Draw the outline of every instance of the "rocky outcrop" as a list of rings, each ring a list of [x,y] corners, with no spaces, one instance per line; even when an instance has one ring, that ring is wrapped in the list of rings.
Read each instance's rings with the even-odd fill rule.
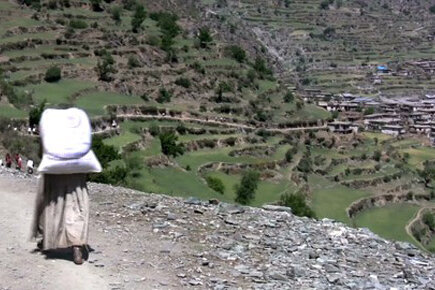
[[[144,272],[154,269],[159,271],[160,284],[152,285],[156,289],[372,289],[435,289],[435,258],[406,243],[388,241],[380,238],[368,230],[350,228],[341,223],[326,219],[318,221],[294,216],[290,209],[276,206],[267,206],[263,208],[245,207],[220,202],[216,200],[202,201],[195,198],[182,199],[161,195],[143,193],[123,188],[91,183],[89,189],[91,200],[91,229],[99,232],[104,240],[93,246],[96,251],[91,253],[88,267],[103,267],[107,270],[116,271],[111,280],[112,289],[146,289],[151,281],[141,278]],[[5,173],[0,170],[0,174],[15,174],[12,170]],[[21,182],[22,175],[16,175],[17,182]]]

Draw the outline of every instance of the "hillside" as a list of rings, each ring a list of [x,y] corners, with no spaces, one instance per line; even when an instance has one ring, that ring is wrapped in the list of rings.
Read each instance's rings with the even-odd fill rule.
[[[193,196],[206,201],[211,199],[260,207],[265,204],[281,204],[301,209],[297,214],[333,219],[355,227],[367,227],[385,238],[412,243],[420,248],[435,251],[435,227],[431,225],[435,215],[434,167],[435,149],[430,147],[435,130],[433,102],[425,103],[427,120],[423,120],[427,132],[410,132],[399,135],[385,135],[379,128],[371,131],[365,118],[376,118],[382,112],[390,122],[400,115],[407,129],[415,125],[413,112],[381,111],[380,96],[387,100],[402,96],[416,96],[417,101],[433,91],[434,15],[430,10],[434,1],[322,1],[318,0],[268,1],[140,1],[139,5],[134,1],[28,1],[0,1],[0,129],[1,153],[18,153],[39,163],[39,141],[37,133],[28,134],[28,126],[38,127],[34,117],[44,107],[81,107],[91,116],[94,133],[94,148],[104,167],[104,173],[90,177],[93,181],[123,186],[142,191],[187,198]],[[323,109],[317,100],[334,101],[350,94],[354,97],[367,96],[373,107],[353,104],[353,111]],[[256,178],[248,200],[239,199],[242,182],[249,173]],[[343,134],[330,128],[334,125],[348,125]],[[378,72],[378,66],[387,67],[386,73]],[[303,206],[293,200],[296,195]]]
[[[70,261],[52,257],[45,258],[38,252],[31,253],[36,244],[26,241],[29,229],[37,180],[2,170],[0,174],[0,192],[3,197],[1,204],[0,233],[2,237],[0,242],[1,256],[0,289],[58,289],[62,287],[82,289],[90,287],[94,289],[229,289],[237,287],[248,289],[312,288],[319,289],[343,288],[360,289],[388,289],[392,287],[400,289],[433,289],[435,275],[434,260],[409,244],[385,241],[365,229],[353,229],[331,220],[316,221],[292,215],[287,208],[271,207],[264,209],[238,206],[222,203],[214,204],[193,199],[184,199],[152,194],[146,194],[122,188],[90,183],[91,208],[90,241],[92,249],[88,263],[78,267]]]

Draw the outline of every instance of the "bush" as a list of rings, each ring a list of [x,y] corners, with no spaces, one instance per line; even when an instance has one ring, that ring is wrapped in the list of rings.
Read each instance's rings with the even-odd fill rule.
[[[108,82],[112,80],[111,74],[116,72],[116,71],[114,67],[115,62],[113,58],[109,52],[103,49],[100,53],[101,53],[101,61],[99,60],[97,64],[96,70],[99,76],[100,80]]]
[[[294,98],[294,94],[290,91],[289,91],[285,94],[284,98],[284,102],[287,103],[293,102]]]
[[[258,73],[263,77],[267,75],[271,75],[272,73],[272,71],[267,67],[266,62],[263,58],[259,57],[257,57],[253,66],[253,67],[257,73]]]
[[[88,27],[88,25],[85,21],[78,19],[71,19],[69,23],[69,27],[70,27],[74,29],[84,29]]]
[[[314,212],[306,203],[306,201],[304,196],[301,192],[297,192],[292,194],[288,193],[281,194],[280,203],[283,206],[289,207],[292,209],[292,213],[298,216],[304,216],[312,218],[315,218],[316,216]]]
[[[293,159],[293,151],[291,147],[290,149],[288,149],[285,155],[285,159],[287,162],[291,162]]]
[[[179,123],[176,128],[176,131],[181,135],[185,135],[187,131],[187,129],[185,125],[183,124],[185,123]]]
[[[206,179],[207,184],[210,188],[219,193],[224,194],[225,188],[225,187],[222,181],[218,178],[210,176],[207,176]]]
[[[201,48],[208,48],[209,44],[213,41],[213,39],[209,30],[207,27],[203,27],[201,28],[200,29],[198,35],[199,44]]]
[[[241,47],[236,45],[231,45],[233,46],[229,46],[228,49],[232,58],[233,58],[240,63],[243,63],[246,59],[246,53]]]
[[[251,171],[247,171],[243,174],[242,179],[240,185],[236,185],[235,187],[236,193],[236,197],[235,201],[242,204],[247,204],[251,202],[255,197],[255,192],[258,186],[259,179],[260,175],[258,172],[249,170]]]
[[[29,126],[32,128],[38,126],[42,114],[45,108],[46,101],[45,100],[39,104],[40,105],[36,107],[31,109],[29,113]]]
[[[375,152],[374,150],[373,157],[374,160],[379,162],[381,158],[382,155],[380,151],[378,150],[376,150]]]
[[[161,143],[161,147],[162,153],[168,156],[172,156],[175,157],[184,153],[184,148],[183,144],[179,143],[177,144],[178,137],[172,132],[164,132],[159,135],[159,138]]]
[[[128,66],[130,69],[140,67],[141,65],[141,64],[138,59],[134,56],[130,56],[128,59]]]
[[[330,5],[335,1],[333,0],[323,0],[320,4],[320,9],[327,10],[329,9],[329,5]]]
[[[111,12],[111,17],[115,22],[119,24],[121,22],[122,8],[117,6],[112,8],[111,7],[110,14]]]
[[[182,87],[187,88],[189,88],[191,85],[191,83],[189,79],[181,77],[181,78],[176,79],[175,84]]]
[[[171,101],[172,96],[173,95],[164,88],[161,88],[159,92],[159,95],[156,100],[159,103],[166,103]]]
[[[153,123],[150,127],[149,129],[149,133],[153,136],[158,136],[160,133],[160,129],[158,125]]]
[[[304,173],[308,173],[312,171],[312,164],[310,158],[305,156],[300,161],[297,167],[299,171],[303,172]]]
[[[422,218],[423,223],[427,225],[431,230],[434,230],[435,228],[435,220],[433,214],[429,212],[425,212]]]
[[[135,12],[131,21],[132,28],[132,32],[137,33],[142,24],[146,17],[146,12],[144,6],[140,4],[137,4],[135,8]]]
[[[61,70],[60,68],[56,66],[52,66],[47,70],[45,75],[44,80],[48,82],[56,82],[60,80],[61,78]]]
[[[92,9],[95,12],[99,12],[103,11],[103,10],[100,5],[101,5],[102,0],[90,0]]]
[[[106,168],[109,163],[114,160],[121,159],[121,157],[117,149],[113,146],[108,145],[104,144],[103,139],[100,137],[94,137],[92,141],[92,149],[97,157],[103,168]]]
[[[432,5],[429,9],[429,11],[433,14],[435,14],[435,5]]]
[[[116,166],[115,168],[105,169],[100,173],[94,174],[90,174],[88,178],[88,180],[92,182],[109,184],[116,185],[121,185],[125,184],[125,180],[127,176],[128,170],[124,167]]]
[[[374,110],[375,111],[373,107],[368,107],[370,108],[366,108],[363,113],[365,115],[369,115],[374,114]]]

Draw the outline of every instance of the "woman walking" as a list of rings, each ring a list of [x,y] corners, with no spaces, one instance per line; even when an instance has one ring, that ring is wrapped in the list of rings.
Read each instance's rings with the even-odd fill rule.
[[[34,238],[39,239],[38,246],[41,250],[46,251],[67,248],[72,249],[73,260],[77,264],[82,264],[88,243],[89,221],[89,200],[86,182],[86,174],[92,172],[101,172],[101,166],[91,149],[91,128],[88,116],[81,110],[73,108],[65,110],[46,109],[41,118],[40,127],[43,150],[43,157],[38,170],[41,174],[37,198],[32,233]]]

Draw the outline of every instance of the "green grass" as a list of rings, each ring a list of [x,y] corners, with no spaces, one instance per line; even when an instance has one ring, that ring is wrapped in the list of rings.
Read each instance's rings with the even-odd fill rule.
[[[256,191],[255,198],[249,205],[256,206],[260,206],[264,204],[273,202],[279,200],[281,194],[287,190],[293,192],[295,188],[290,182],[286,181],[282,181],[278,183],[267,181],[259,181],[258,187]],[[220,200],[230,202],[234,202],[236,195],[234,186],[240,183],[241,175],[229,175],[222,172],[212,172],[208,175],[210,176],[218,178],[224,183],[225,187],[225,194],[220,196]]]
[[[69,103],[72,101],[69,99],[73,94],[82,90],[91,88],[95,86],[95,84],[90,82],[79,80],[69,79],[64,80],[60,80],[59,82],[53,83],[42,82],[41,84],[27,86],[22,89],[30,92],[34,91],[34,100],[39,103],[45,99],[49,104]]]
[[[313,191],[312,200],[312,207],[316,214],[320,218],[331,218],[351,225],[351,221],[347,215],[346,210],[351,203],[363,197],[369,196],[371,193],[361,190],[352,189],[330,181],[320,176],[314,175],[310,175],[308,180],[309,184]]]
[[[410,157],[408,163],[413,166],[421,167],[423,162],[427,160],[434,160],[435,158],[435,148],[425,147],[421,147],[419,148],[410,148],[400,151],[403,153],[409,153]]]
[[[97,116],[106,114],[105,110],[105,106],[110,104],[131,105],[144,103],[140,98],[136,96],[132,96],[122,95],[117,93],[107,92],[95,92],[80,97],[76,102],[77,106],[87,111],[90,116]]]
[[[415,215],[418,210],[418,206],[407,204],[393,204],[395,205],[390,205],[380,208],[373,208],[365,211],[356,216],[354,220],[356,226],[361,227],[367,227],[375,233],[385,238],[413,243],[415,244],[415,242],[406,232],[405,228],[408,223]]]
[[[13,118],[25,118],[27,117],[27,113],[24,111],[18,109],[10,105],[1,104],[0,107],[0,117]]]
[[[107,145],[115,146],[116,148],[120,149],[124,146],[139,140],[142,138],[138,135],[128,131],[124,131],[119,135],[115,136],[105,139],[104,142]]]

